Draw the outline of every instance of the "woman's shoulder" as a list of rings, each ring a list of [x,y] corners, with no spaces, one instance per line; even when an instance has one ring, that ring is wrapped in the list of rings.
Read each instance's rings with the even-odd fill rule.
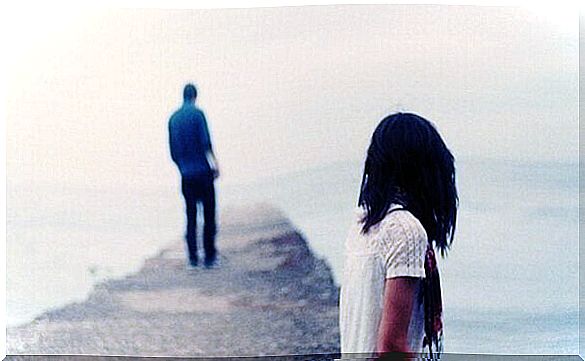
[[[385,217],[380,223],[380,231],[385,237],[381,238],[395,242],[403,240],[404,241],[414,241],[427,244],[427,235],[423,225],[412,213],[405,208],[399,205],[391,207]]]
[[[401,205],[393,203],[387,212],[385,217],[379,222],[371,227],[366,235],[370,238],[382,238],[386,239],[390,238],[394,240],[405,239],[412,239],[427,240],[427,234],[421,222],[409,211]],[[353,226],[363,226],[363,220],[366,214],[363,208],[359,207],[354,210],[355,217]]]
[[[383,231],[382,236],[378,239],[385,270],[385,278],[404,277],[425,277],[424,260],[425,255],[428,245],[426,232],[420,221],[408,210],[402,208],[389,211],[382,222]]]

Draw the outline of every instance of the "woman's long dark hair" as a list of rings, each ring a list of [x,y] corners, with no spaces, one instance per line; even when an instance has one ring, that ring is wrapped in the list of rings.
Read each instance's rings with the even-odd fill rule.
[[[384,118],[374,131],[367,154],[358,204],[366,210],[362,232],[367,233],[369,229],[383,219],[392,204],[400,204],[418,218],[425,229],[429,240],[444,255],[452,243],[456,224],[458,201],[455,179],[454,158],[432,123],[417,115],[409,113],[397,113]]]

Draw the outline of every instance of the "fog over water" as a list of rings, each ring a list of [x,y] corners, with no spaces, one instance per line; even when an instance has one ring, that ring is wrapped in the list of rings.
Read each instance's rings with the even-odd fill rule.
[[[14,25],[14,51],[7,53],[10,69],[7,96],[7,162],[9,181],[34,178],[61,182],[118,184],[131,181],[138,186],[174,185],[176,173],[168,157],[166,123],[169,115],[181,100],[181,89],[186,81],[194,81],[200,88],[199,103],[207,112],[225,182],[234,183],[339,160],[360,159],[375,124],[385,115],[396,110],[414,111],[435,122],[455,154],[503,159],[538,160],[577,160],[578,138],[578,38],[576,18],[568,17],[557,23],[542,14],[519,8],[452,6],[331,6],[248,9],[187,10],[122,10],[48,11],[41,17],[29,16]]]

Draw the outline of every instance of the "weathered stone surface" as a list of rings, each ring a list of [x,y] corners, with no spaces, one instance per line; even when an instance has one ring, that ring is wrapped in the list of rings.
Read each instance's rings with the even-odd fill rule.
[[[247,356],[334,353],[339,352],[338,315],[338,291],[327,264],[313,255],[305,241],[278,210],[265,205],[250,208],[229,210],[222,214],[218,243],[221,265],[218,269],[187,269],[183,242],[176,241],[154,258],[147,260],[140,271],[123,279],[107,281],[96,286],[93,292],[85,302],[73,304],[44,314],[29,324],[7,330],[7,354],[31,354],[179,356]]]

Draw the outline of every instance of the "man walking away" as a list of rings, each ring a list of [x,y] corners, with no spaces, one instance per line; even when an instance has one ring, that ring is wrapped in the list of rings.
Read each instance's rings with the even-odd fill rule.
[[[215,242],[216,227],[215,212],[216,205],[215,200],[214,179],[219,176],[217,164],[212,148],[211,141],[205,115],[195,104],[197,96],[197,88],[192,84],[187,84],[184,88],[183,95],[184,103],[171,117],[169,121],[169,138],[171,157],[178,167],[182,177],[182,190],[186,203],[187,224],[186,237],[188,247],[190,266],[197,266],[198,262],[197,243],[197,205],[202,204],[204,217],[203,236],[203,243],[205,254],[204,266],[209,268],[217,265]]]

